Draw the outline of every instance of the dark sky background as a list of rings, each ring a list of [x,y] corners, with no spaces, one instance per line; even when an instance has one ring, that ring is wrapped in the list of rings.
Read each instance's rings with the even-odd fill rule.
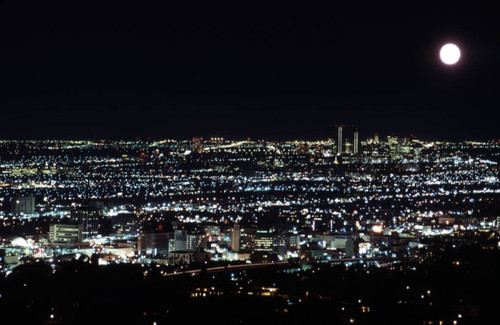
[[[419,6],[404,1],[400,7],[375,5],[350,7],[305,5],[301,7],[242,5],[216,7],[213,3],[202,5],[191,2],[182,7],[160,2],[132,1],[35,1],[5,0],[0,2],[0,138],[181,138],[223,136],[227,138],[324,139],[335,136],[334,124],[358,124],[362,136],[394,133],[404,136],[413,133],[423,139],[490,139],[499,137],[500,41],[500,12],[490,4],[451,1]],[[438,57],[440,45],[452,41],[462,48],[462,58],[458,65],[451,67],[441,64]]]

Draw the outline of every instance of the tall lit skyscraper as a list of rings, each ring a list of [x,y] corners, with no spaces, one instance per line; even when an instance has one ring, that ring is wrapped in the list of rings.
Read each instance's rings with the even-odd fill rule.
[[[101,216],[101,210],[89,208],[85,207],[81,207],[83,208],[78,208],[71,211],[71,215],[70,219],[73,224],[82,224],[82,238],[83,240],[95,238],[98,234],[99,217]]]
[[[238,252],[240,249],[240,242],[241,230],[240,225],[236,224],[235,224],[232,231],[231,236],[231,248],[233,252]]]
[[[30,196],[22,197],[24,196],[19,196],[14,200],[12,201],[11,206],[11,213],[17,216],[19,215],[28,214],[34,214],[35,212],[35,198],[34,196]]]
[[[343,145],[342,141],[342,137],[343,125],[338,125],[337,127],[338,131],[337,148],[337,153],[338,155],[342,154],[342,145]]]
[[[354,143],[353,152],[355,155],[359,153],[358,152],[359,148],[358,149],[359,142],[358,135],[358,131],[359,130],[355,129],[354,134]]]
[[[179,229],[174,231],[174,249],[176,252],[181,251],[186,251],[187,249],[187,233],[185,230],[181,230]]]

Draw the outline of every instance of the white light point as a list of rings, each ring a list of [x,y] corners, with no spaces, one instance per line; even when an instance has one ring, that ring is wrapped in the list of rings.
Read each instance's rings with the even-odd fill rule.
[[[453,65],[457,63],[459,61],[461,54],[459,47],[457,45],[450,43],[449,43],[441,47],[440,54],[440,58],[443,63],[447,65]]]

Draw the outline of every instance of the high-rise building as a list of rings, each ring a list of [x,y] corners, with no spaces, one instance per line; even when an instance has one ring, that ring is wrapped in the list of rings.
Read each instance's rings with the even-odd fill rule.
[[[35,197],[33,196],[28,196],[24,197],[19,195],[16,199],[11,202],[11,213],[17,216],[19,215],[30,214],[34,214],[35,212]]]
[[[187,251],[187,234],[186,230],[181,230],[179,229],[174,231],[174,251],[178,252],[179,251]]]
[[[136,219],[136,215],[131,213],[127,214],[123,213],[112,217],[112,233],[119,235],[135,235],[137,232]]]
[[[358,253],[359,248],[358,243],[355,238],[351,237],[348,237],[346,242],[345,245],[345,257],[352,258],[350,257],[355,257]]]
[[[101,210],[85,207],[83,208],[78,208],[71,211],[71,223],[76,224],[82,224],[82,234],[83,240],[95,238],[98,234],[99,218],[101,215]]]
[[[345,152],[346,154],[350,154],[352,151],[352,145],[346,138],[345,147]]]
[[[288,248],[292,250],[296,250],[300,248],[300,236],[297,234],[292,234],[294,235],[290,235],[288,239]]]
[[[358,131],[359,130],[355,129],[354,134],[354,145],[353,152],[356,156],[358,154],[359,150],[359,136]]]
[[[342,154],[342,145],[343,145],[342,141],[343,137],[342,134],[343,130],[343,126],[342,125],[338,125],[337,128],[338,133],[337,144],[337,154],[340,155]]]
[[[272,232],[268,230],[260,229],[256,231],[255,240],[255,245],[254,250],[257,251],[272,251],[273,249],[274,238]]]
[[[82,224],[50,224],[49,231],[49,240],[51,243],[68,244],[73,244],[77,242],[82,242]]]
[[[138,249],[141,253],[150,255],[151,254],[156,255],[160,254],[161,255],[167,254],[168,252],[173,250],[174,235],[172,232],[164,233],[144,233],[139,235],[138,240]]]
[[[240,233],[240,250],[244,250],[248,251],[249,250],[253,250],[253,249],[255,245],[255,239],[256,229],[254,228],[241,228]]]
[[[209,235],[210,236],[218,236],[220,232],[220,226],[216,225],[205,225],[204,228],[205,233]]]
[[[231,248],[233,252],[239,252],[240,248],[240,242],[241,230],[240,225],[236,224],[235,224],[232,231],[231,236]]]
[[[197,234],[187,234],[186,241],[186,251],[193,252],[197,251],[199,246],[199,242],[201,242],[201,238],[205,237],[204,236]]]

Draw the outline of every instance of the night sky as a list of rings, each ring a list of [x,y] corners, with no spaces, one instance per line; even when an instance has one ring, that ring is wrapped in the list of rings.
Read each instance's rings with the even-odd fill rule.
[[[218,6],[208,2],[201,6],[192,2],[184,7],[140,1],[35,1],[4,0],[0,2],[0,138],[182,138],[220,136],[233,139],[249,137],[271,139],[324,139],[335,136],[334,124],[358,124],[362,136],[370,136],[375,132],[405,136],[412,133],[423,139],[490,139],[499,137],[500,43],[500,13],[492,5],[469,1],[461,3],[450,1],[424,6],[413,6],[403,1],[400,7],[373,5],[365,6],[358,2],[356,7],[323,7],[308,5],[304,7],[258,5]],[[451,67],[443,65],[438,58],[439,47],[448,42],[455,42],[462,50],[461,62]]]

